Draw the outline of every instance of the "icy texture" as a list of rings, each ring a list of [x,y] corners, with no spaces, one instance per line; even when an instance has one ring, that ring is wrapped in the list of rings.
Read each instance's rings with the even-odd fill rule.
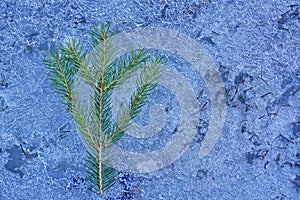
[[[197,1],[145,0],[126,1],[122,0],[107,1],[99,0],[2,0],[0,4],[0,186],[0,199],[99,199],[90,191],[84,168],[86,154],[73,123],[59,96],[55,94],[42,61],[45,57],[45,50],[49,50],[73,35],[82,40],[88,40],[91,26],[113,21],[113,27],[119,32],[128,31],[137,27],[164,27],[186,34],[201,44],[211,56],[221,72],[228,95],[227,117],[221,138],[211,153],[201,161],[198,156],[201,143],[206,132],[210,114],[209,94],[201,76],[193,71],[191,66],[174,55],[167,55],[169,65],[181,73],[191,82],[196,94],[199,94],[199,107],[206,105],[204,110],[199,116],[199,133],[187,152],[178,160],[162,170],[147,174],[130,174],[120,171],[117,184],[104,195],[103,199],[263,199],[298,199],[300,191],[300,136],[299,132],[300,116],[300,37],[299,1],[291,0],[280,1],[260,0],[202,0]],[[160,133],[146,141],[126,137],[122,147],[141,152],[162,147],[176,130],[180,115],[177,101],[169,94],[164,93],[157,102],[155,93],[151,102],[160,103],[165,106],[168,123]],[[138,123],[142,124],[147,122],[148,116],[146,108]],[[159,139],[165,132],[166,136]]]

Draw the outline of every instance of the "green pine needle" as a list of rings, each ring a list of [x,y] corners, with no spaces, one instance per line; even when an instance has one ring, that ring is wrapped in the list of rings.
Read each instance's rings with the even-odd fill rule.
[[[153,58],[149,54],[148,50],[133,51],[121,57],[116,59],[116,46],[112,37],[114,33],[110,33],[110,26],[101,25],[101,29],[95,28],[91,32],[94,49],[88,57],[83,45],[74,39],[69,40],[65,45],[60,47],[54,52],[48,53],[48,59],[44,62],[49,70],[49,74],[56,91],[65,100],[64,102],[69,110],[86,148],[88,156],[87,165],[88,178],[93,185],[93,190],[102,195],[108,189],[113,186],[116,180],[115,170],[109,165],[114,156],[110,151],[112,145],[119,141],[132,121],[141,111],[142,107],[146,104],[148,96],[152,93],[156,86],[162,72],[164,61],[161,57]],[[112,96],[113,90],[134,76],[138,72],[139,76],[135,81],[136,90],[131,96],[131,100],[127,105],[120,109],[117,119],[114,121],[112,115]],[[74,90],[74,84],[77,77],[83,79],[93,90],[90,100],[90,108],[87,110],[87,102],[82,102]]]

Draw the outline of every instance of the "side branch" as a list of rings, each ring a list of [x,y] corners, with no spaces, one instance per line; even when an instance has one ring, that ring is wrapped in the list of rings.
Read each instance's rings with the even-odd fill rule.
[[[72,94],[71,89],[69,86],[66,76],[63,70],[63,68],[60,61],[58,56],[56,56],[55,59],[58,69],[59,67],[59,72],[63,80],[63,82],[68,94],[68,99],[70,104],[68,104],[74,108],[76,113],[79,118],[80,122],[80,124],[82,124],[85,131],[91,142],[96,148],[97,150],[99,149],[98,146],[95,141],[94,138],[91,133],[87,125],[79,108]]]

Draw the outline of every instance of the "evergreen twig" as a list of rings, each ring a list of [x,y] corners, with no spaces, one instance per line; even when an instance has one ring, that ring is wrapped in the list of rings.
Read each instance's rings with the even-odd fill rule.
[[[87,53],[84,49],[83,45],[74,39],[69,40],[65,45],[60,47],[54,52],[48,54],[48,59],[44,61],[49,70],[49,75],[55,88],[55,91],[65,99],[64,103],[69,110],[86,148],[88,156],[87,165],[88,178],[93,184],[94,190],[101,194],[115,183],[115,170],[109,165],[114,156],[110,151],[111,145],[115,143],[122,138],[127,128],[135,117],[139,114],[146,101],[147,97],[152,93],[162,72],[164,60],[160,57],[153,60],[148,51],[144,49],[137,51],[133,51],[128,54],[116,59],[116,46],[113,40],[113,33],[109,33],[110,25],[105,27],[103,24],[100,29],[95,27],[91,33],[94,48],[88,59]],[[132,94],[130,103],[125,107],[121,109],[115,122],[112,117],[112,106],[111,97],[114,89],[130,79],[138,71],[140,76],[135,81],[136,91]],[[90,87],[93,91],[90,101],[90,107],[88,108],[87,102],[82,102],[74,90],[74,82],[77,77],[82,78]]]

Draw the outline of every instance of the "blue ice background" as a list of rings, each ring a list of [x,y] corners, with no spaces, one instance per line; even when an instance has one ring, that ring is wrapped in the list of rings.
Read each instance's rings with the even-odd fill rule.
[[[111,22],[118,32],[127,31],[139,27],[151,26],[169,28],[186,34],[201,44],[211,56],[221,73],[227,89],[228,99],[227,118],[222,136],[212,152],[203,160],[198,159],[198,152],[209,121],[209,107],[199,118],[199,124],[202,128],[187,152],[178,160],[162,170],[148,174],[130,174],[120,171],[117,183],[101,199],[292,199],[299,200],[300,180],[300,99],[300,34],[299,1],[273,0],[176,1],[146,0],[127,1],[121,0],[107,1],[101,0],[1,0],[0,5],[0,199],[100,199],[88,190],[89,184],[85,179],[85,151],[77,134],[73,123],[59,96],[54,92],[42,61],[45,57],[45,51],[53,48],[70,36],[75,36],[83,41],[89,39],[89,31],[92,25]],[[139,150],[155,148],[154,144],[162,147],[174,130],[178,121],[177,104],[176,100],[171,100],[172,94],[165,94],[161,100],[169,111],[167,127],[152,142],[143,141],[131,142]],[[182,59],[167,55],[170,60],[168,64],[184,74],[199,94],[199,104],[203,105],[210,98],[200,76],[190,72],[191,66]],[[27,159],[22,149],[32,158]],[[157,97],[153,96],[152,101],[156,101]],[[259,79],[262,73],[263,80]]]

